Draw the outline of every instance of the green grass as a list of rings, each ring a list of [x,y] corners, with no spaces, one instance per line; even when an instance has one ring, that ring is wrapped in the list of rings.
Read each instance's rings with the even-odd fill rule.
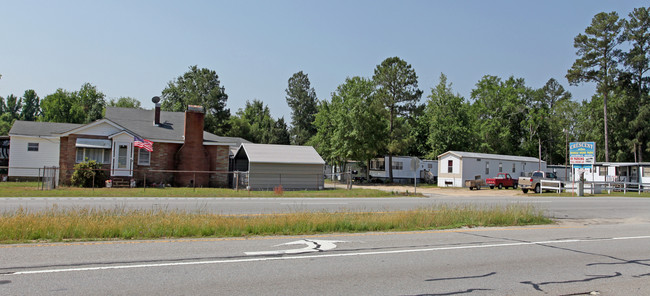
[[[331,189],[311,191],[285,191],[281,194],[277,194],[273,191],[252,191],[227,189],[221,188],[180,188],[168,187],[163,189],[157,188],[94,188],[62,187],[52,190],[40,190],[38,182],[0,182],[0,197],[388,197],[403,196],[403,194],[395,192],[388,192],[372,189],[354,189],[350,190],[340,189]]]
[[[178,238],[197,237],[237,237],[275,235],[299,235],[323,233],[381,231],[403,231],[491,226],[515,226],[553,223],[543,213],[531,206],[522,205],[498,206],[486,208],[479,208],[475,206],[450,206],[443,205],[407,211],[387,212],[319,212],[315,213],[301,212],[282,214],[238,216],[195,212],[152,210],[129,210],[125,208],[116,208],[111,210],[87,208],[65,209],[54,206],[47,210],[35,212],[23,209],[0,214],[0,243],[48,242],[93,240]]]

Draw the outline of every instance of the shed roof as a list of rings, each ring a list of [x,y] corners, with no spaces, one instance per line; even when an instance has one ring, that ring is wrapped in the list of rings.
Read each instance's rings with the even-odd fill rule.
[[[20,136],[24,136],[47,137],[62,133],[82,126],[82,124],[61,123],[49,122],[42,122],[26,121],[16,120],[9,131],[9,135]]]
[[[496,154],[478,153],[471,152],[453,151],[448,151],[438,156],[438,158],[450,154],[452,154],[461,158],[472,158],[491,159],[512,161],[533,162],[539,162],[539,158],[521,156],[503,155]],[[543,159],[542,162],[546,162]]]
[[[236,154],[238,154],[242,151],[245,152],[250,163],[266,163],[289,164],[320,164],[324,166],[325,162],[312,146],[283,145],[267,144],[263,144],[243,143]]]

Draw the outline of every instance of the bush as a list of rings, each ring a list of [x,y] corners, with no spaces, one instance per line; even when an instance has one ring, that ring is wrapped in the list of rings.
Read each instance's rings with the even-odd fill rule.
[[[91,159],[90,161],[79,163],[74,166],[74,172],[71,178],[71,183],[73,186],[86,187],[103,187],[107,178],[106,173],[101,170],[102,166],[101,164]]]

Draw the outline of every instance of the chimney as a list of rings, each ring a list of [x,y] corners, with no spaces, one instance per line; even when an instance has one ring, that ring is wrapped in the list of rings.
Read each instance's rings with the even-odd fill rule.
[[[203,141],[204,117],[205,117],[202,106],[192,105],[188,105],[188,109],[185,113],[184,140],[185,145],[193,145],[203,146]]]
[[[154,113],[154,123],[153,121],[154,126],[159,126],[160,124],[160,110],[161,104],[158,102],[160,102],[160,98],[157,96],[156,96],[152,98],[152,102],[155,104]]]
[[[184,143],[176,153],[175,157],[176,169],[182,172],[175,173],[175,182],[177,186],[207,186],[209,182],[209,174],[203,173],[195,173],[193,172],[210,171],[210,157],[208,151],[203,145],[203,137],[204,119],[205,115],[201,106],[189,105],[185,113],[184,136]]]

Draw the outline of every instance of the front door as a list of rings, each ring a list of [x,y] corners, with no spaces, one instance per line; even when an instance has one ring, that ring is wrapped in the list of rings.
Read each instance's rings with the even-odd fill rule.
[[[133,163],[132,158],[132,144],[128,142],[114,142],[113,152],[112,171],[111,176],[132,176],[132,167]]]

